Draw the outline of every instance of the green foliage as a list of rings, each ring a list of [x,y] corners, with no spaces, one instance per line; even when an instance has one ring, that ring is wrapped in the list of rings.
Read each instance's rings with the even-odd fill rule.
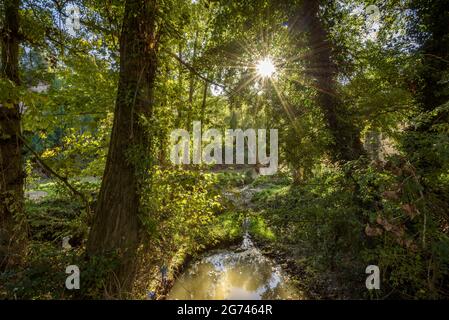
[[[117,265],[117,256],[111,255],[104,257],[94,257],[88,261],[84,257],[84,248],[76,248],[68,251],[64,250],[60,247],[48,242],[33,242],[28,248],[27,259],[20,271],[11,270],[0,274],[0,280],[2,284],[0,288],[0,297],[12,299],[68,299],[91,298],[97,299],[103,296],[104,284],[107,278],[111,276],[113,271]],[[80,288],[82,288],[82,294],[76,290],[68,290],[65,286],[65,281],[68,275],[65,271],[68,265],[75,265],[79,267],[80,271]]]
[[[156,244],[161,243],[171,249],[186,247],[190,250],[195,251],[204,247],[206,242],[210,241],[208,233],[203,231],[212,225],[214,217],[222,208],[221,198],[215,185],[216,179],[212,174],[202,174],[197,171],[190,171],[175,169],[156,168],[152,174],[152,181],[143,192],[141,221]]]
[[[398,157],[393,157],[387,162],[377,167],[370,173],[372,182],[365,190],[366,194],[378,200],[378,210],[371,213],[370,221],[365,230],[366,234],[373,239],[374,248],[364,250],[367,258],[377,260],[380,268],[384,270],[385,284],[394,294],[402,297],[435,298],[444,296],[448,274],[447,267],[449,257],[446,250],[441,248],[446,247],[449,239],[441,227],[444,218],[440,213],[448,211],[447,202],[442,202],[432,189],[424,189],[425,180],[417,175],[416,170],[411,164]],[[361,177],[366,176],[367,172],[363,172]],[[379,200],[379,191],[382,196]]]
[[[165,0],[159,2],[156,15],[159,47],[153,100],[148,104],[148,116],[139,118],[145,128],[142,139],[147,145],[126,146],[128,159],[137,169],[141,206],[139,213],[144,245],[139,254],[153,254],[150,268],[157,269],[158,264],[180,265],[187,258],[222,242],[230,243],[241,237],[244,218],[250,218],[249,232],[258,240],[296,250],[318,276],[335,271],[341,281],[353,284],[354,295],[372,298],[439,298],[448,296],[449,276],[449,136],[447,4],[443,1],[418,0],[396,1],[390,0],[379,3],[381,18],[378,32],[372,32],[366,23],[366,6],[375,3],[370,0],[321,2],[319,14],[329,38],[335,70],[325,65],[311,65],[310,52],[325,45],[307,43],[307,32],[293,32],[292,22],[303,1],[215,1]],[[45,163],[84,194],[94,208],[106,161],[113,122],[119,72],[120,32],[124,7],[124,1],[76,1],[82,12],[83,27],[73,37],[57,25],[64,9],[52,1],[24,1],[21,8],[20,87],[1,77],[0,82],[0,108],[11,108],[21,103],[23,137]],[[0,296],[11,298],[80,298],[64,289],[65,266],[78,263],[83,270],[82,286],[86,286],[85,298],[102,297],[104,282],[118,264],[120,256],[94,257],[88,264],[84,258],[84,245],[88,236],[90,217],[85,207],[62,184],[42,171],[34,154],[26,150],[26,194],[44,190],[48,194],[41,199],[27,201],[24,215],[16,217],[18,226],[28,225],[28,246],[24,265],[0,275]],[[169,161],[169,134],[175,127],[191,130],[193,120],[202,120],[203,130],[210,128],[277,128],[279,132],[279,175],[255,178],[252,169],[208,173],[209,167],[174,167]],[[330,163],[329,145],[335,143],[317,96],[323,91],[309,74],[335,72],[335,92],[342,106],[335,106],[337,121],[353,124],[357,135],[367,138],[382,137],[369,157],[346,163]],[[365,294],[363,276],[367,264],[377,264],[382,272],[382,289],[373,295]],[[231,192],[236,198],[245,185],[259,190],[249,208],[240,208],[222,195]],[[273,59],[277,68],[274,78],[263,79],[254,72],[257,61],[267,56]],[[61,238],[70,235],[77,243],[72,251],[61,249]],[[3,9],[0,5],[0,30],[3,25]]]
[[[11,270],[0,274],[0,281],[3,285],[0,290],[0,297],[15,299],[70,299],[74,294],[65,288],[65,279],[67,276],[65,272],[66,265],[77,264],[79,260],[80,250],[70,251],[63,251],[60,246],[56,247],[52,243],[40,242],[33,242],[28,249],[27,260],[20,271]]]
[[[250,221],[249,230],[250,234],[255,236],[257,240],[271,241],[275,241],[275,236],[268,225],[268,223],[260,216],[256,216],[251,218],[250,217]]]
[[[237,212],[231,212],[227,211],[219,215],[215,218],[213,223],[208,229],[209,236],[212,241],[213,242],[209,244],[231,243],[235,242],[236,239],[240,239],[242,235],[242,230],[241,226],[243,221],[244,216],[243,213]]]
[[[299,185],[275,185],[258,193],[255,198],[258,208],[280,242],[293,244],[301,247],[305,254],[313,258],[311,263],[313,267],[324,272],[337,269],[341,277],[351,274],[362,274],[366,266],[370,264],[378,265],[382,271],[382,288],[376,297],[427,298],[440,298],[444,296],[448,277],[448,235],[440,228],[444,221],[444,212],[448,211],[447,202],[441,202],[440,197],[427,190],[424,194],[423,182],[416,175],[415,169],[400,156],[390,158],[387,162],[374,162],[368,165],[361,161],[349,163],[342,169],[329,168],[321,171],[305,184]],[[353,277],[345,280],[355,285],[362,293],[361,278]],[[350,177],[344,172],[351,172]]]
[[[87,237],[87,226],[82,222],[83,218],[79,204],[73,201],[73,199],[68,200],[53,199],[55,200],[47,200],[37,203],[29,203],[27,206],[27,219],[29,224],[32,240],[52,242],[58,245],[62,243],[62,238],[65,236],[77,237],[83,239]]]
[[[88,228],[86,221],[86,214],[80,203],[61,192],[54,183],[45,183],[38,187],[39,190],[49,192],[46,197],[37,202],[26,201],[24,221],[27,225],[28,235],[28,244],[22,268],[18,270],[10,270],[0,274],[0,296],[4,298],[21,299],[70,299],[74,297],[74,292],[65,289],[65,280],[67,276],[65,272],[66,267],[73,264],[77,265],[83,270],[88,269],[82,257],[84,253],[84,243],[87,236]],[[73,248],[67,251],[62,248],[62,238],[70,236]]]

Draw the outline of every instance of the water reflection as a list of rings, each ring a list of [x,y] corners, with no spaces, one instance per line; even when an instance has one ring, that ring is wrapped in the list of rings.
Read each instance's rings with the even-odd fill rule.
[[[269,299],[301,299],[300,295],[282,271],[281,268],[265,257],[261,253],[252,243],[248,235],[245,236],[242,246],[234,251],[226,250],[218,251],[192,264],[177,280],[168,296],[168,299],[246,299],[252,300]]]

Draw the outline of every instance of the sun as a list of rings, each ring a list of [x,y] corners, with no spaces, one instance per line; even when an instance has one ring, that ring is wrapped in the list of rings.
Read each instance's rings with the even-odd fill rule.
[[[256,66],[256,70],[258,75],[263,78],[270,78],[276,71],[276,70],[275,66],[270,58],[266,57],[258,62]]]

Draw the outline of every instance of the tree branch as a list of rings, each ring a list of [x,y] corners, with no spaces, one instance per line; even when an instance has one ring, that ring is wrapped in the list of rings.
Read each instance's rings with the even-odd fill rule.
[[[79,191],[69,183],[67,178],[60,175],[47,164],[45,162],[20,134],[19,136],[18,134],[19,139],[23,142],[24,146],[32,153],[41,167],[49,173],[58,179],[76,196],[80,197],[81,199],[85,204],[89,215],[90,217],[91,212],[90,208],[89,201],[85,195],[81,192]]]
[[[166,50],[163,50],[166,52],[180,63],[186,68],[194,74],[201,79],[214,85],[223,88],[223,91],[229,94],[233,94],[226,87],[226,86],[206,77],[203,75],[192,66],[188,63],[183,60],[177,55],[170,51]]]

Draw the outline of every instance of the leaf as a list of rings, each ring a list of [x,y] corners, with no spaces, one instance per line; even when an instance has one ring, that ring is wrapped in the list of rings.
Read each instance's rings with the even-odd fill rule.
[[[417,211],[416,206],[412,204],[404,204],[403,203],[402,208],[408,216],[412,219],[416,216],[418,212]]]
[[[365,234],[366,232],[367,236],[373,237],[382,235],[383,232],[382,229],[376,227],[372,227],[368,224],[367,223],[365,230]]]
[[[399,197],[398,192],[390,190],[391,191],[384,191],[382,194],[382,195],[385,199],[392,200],[399,200]]]

